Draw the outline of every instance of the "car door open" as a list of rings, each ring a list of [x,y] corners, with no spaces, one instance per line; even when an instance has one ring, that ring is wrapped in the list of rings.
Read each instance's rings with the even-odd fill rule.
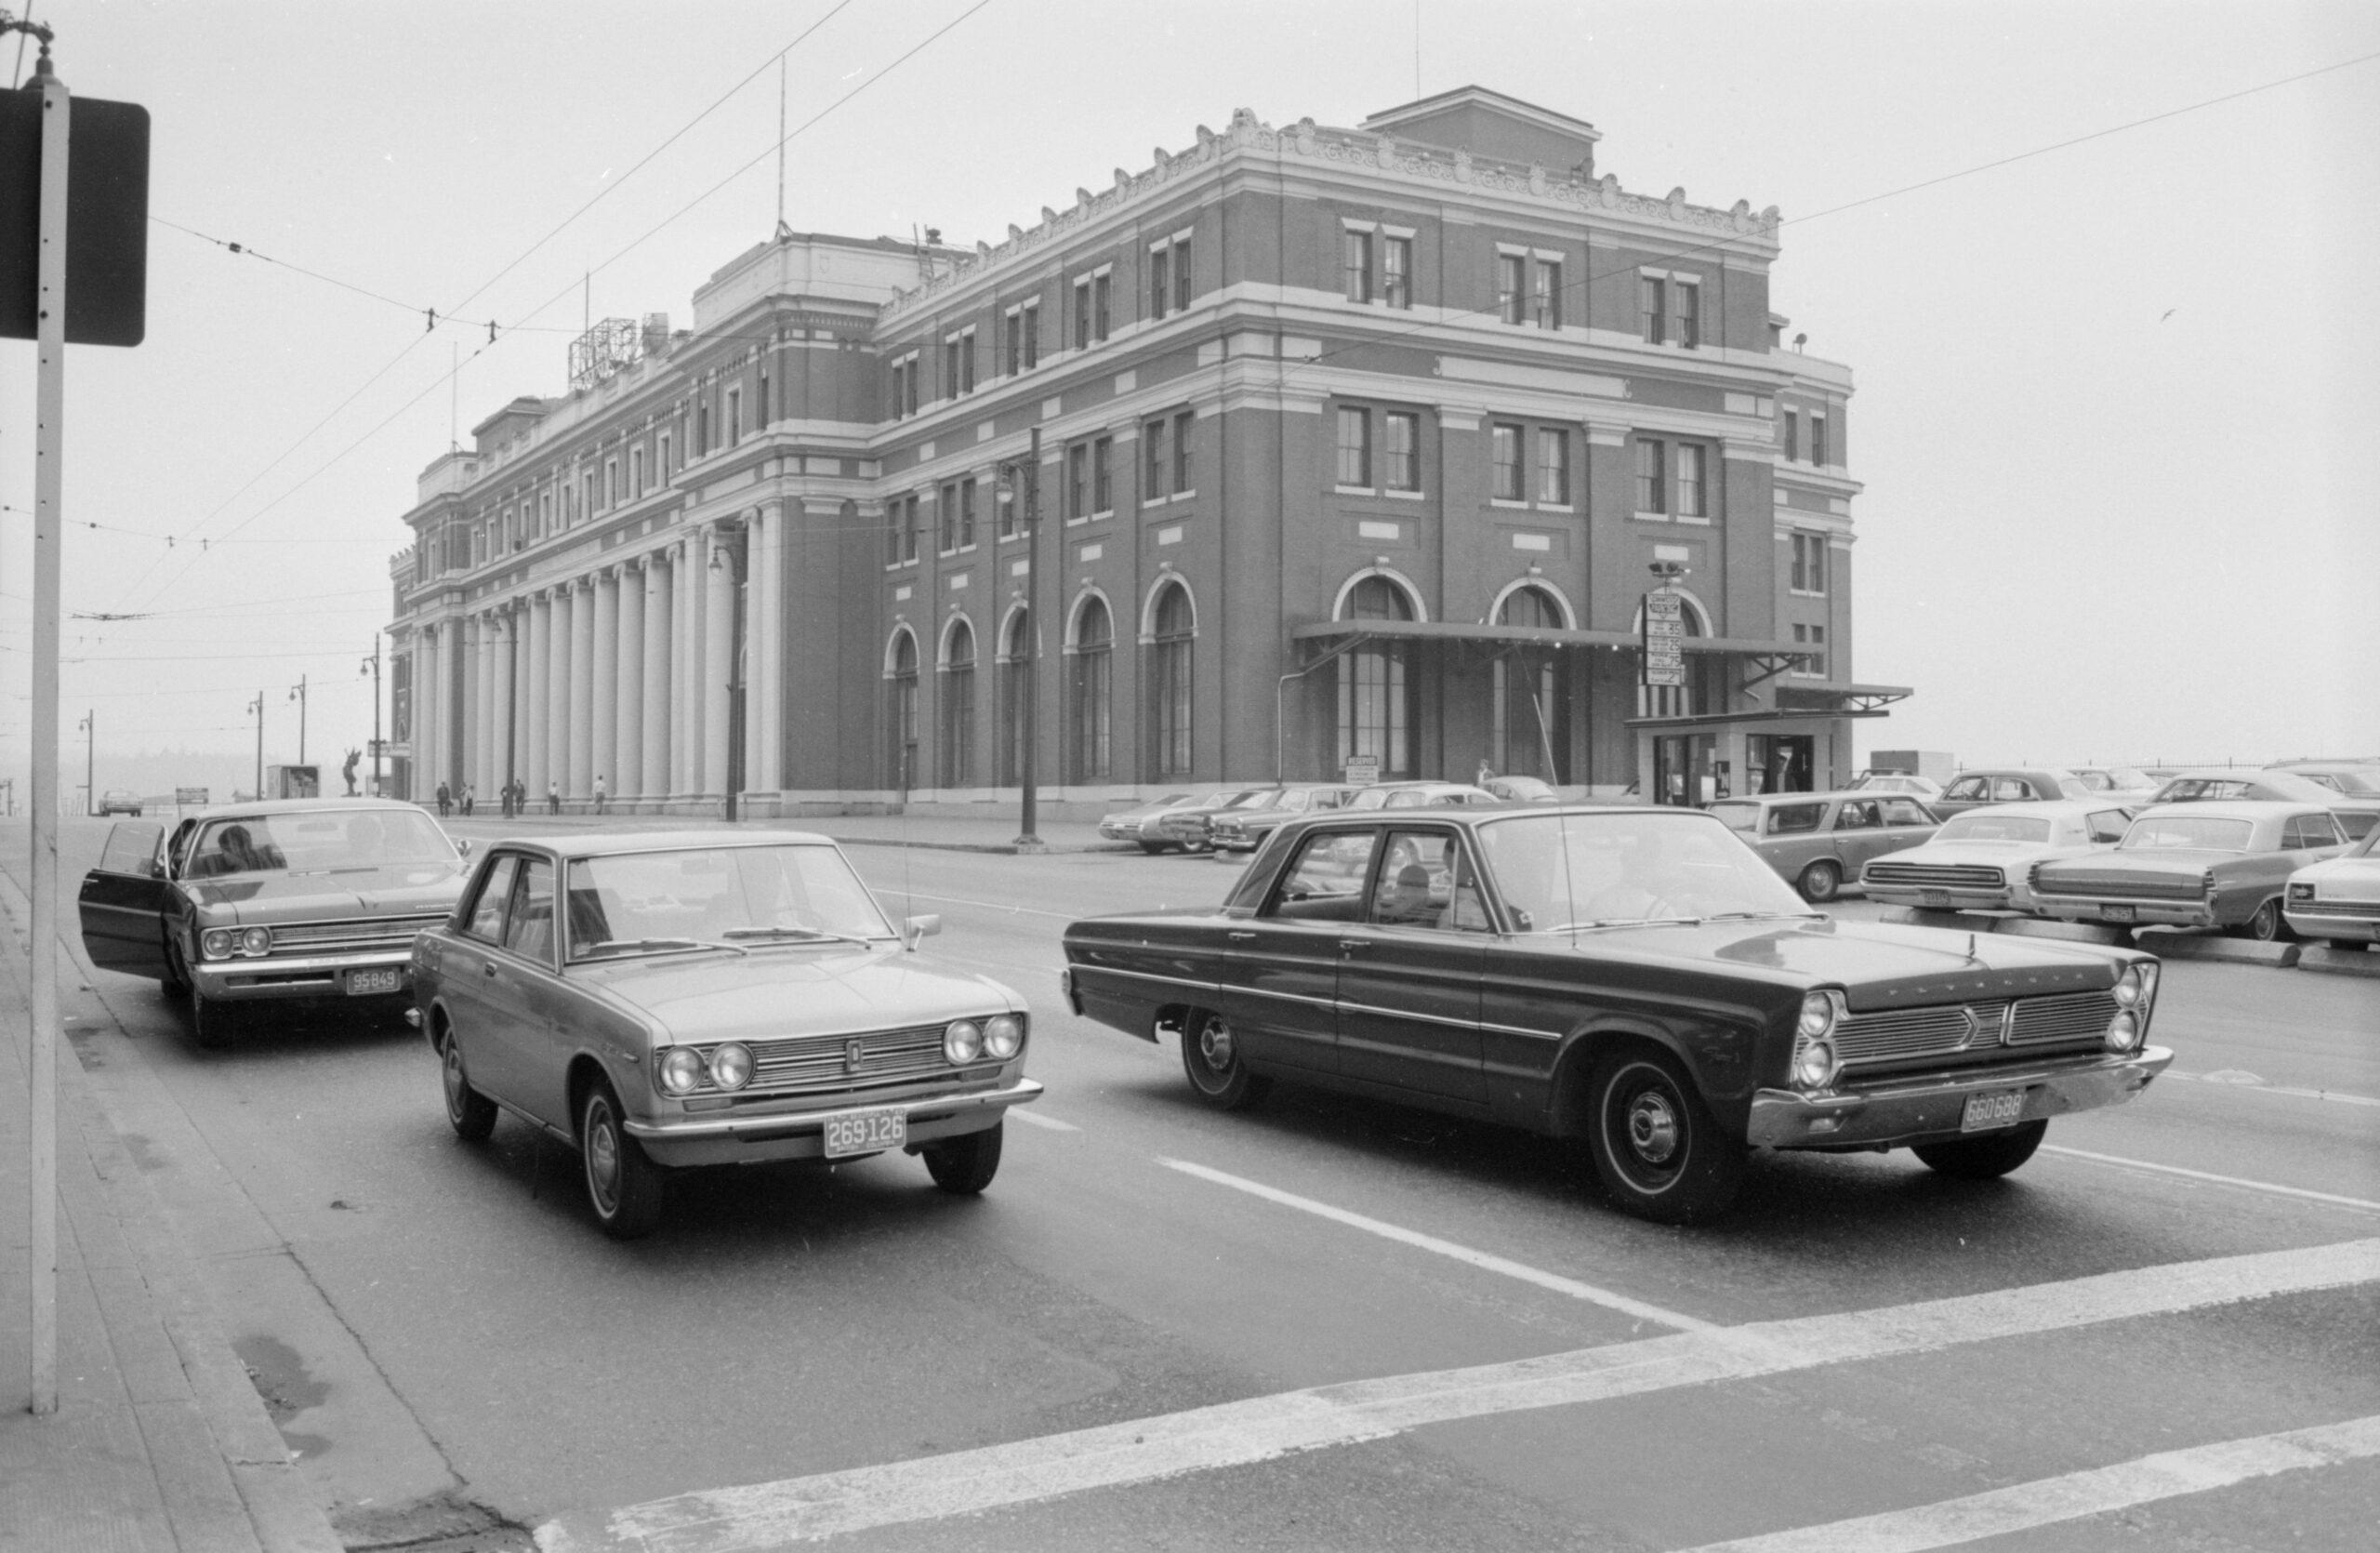
[[[165,970],[164,923],[172,886],[165,874],[160,845],[165,828],[153,821],[122,821],[112,828],[99,865],[84,878],[78,899],[78,915],[85,951],[95,966],[163,979]]]

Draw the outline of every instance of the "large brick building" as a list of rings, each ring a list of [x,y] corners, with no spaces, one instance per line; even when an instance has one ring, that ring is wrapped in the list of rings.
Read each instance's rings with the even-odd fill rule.
[[[1907,692],[1853,682],[1846,369],[1786,348],[1769,294],[1778,216],[1631,192],[1597,169],[1592,126],[1474,87],[1382,112],[1354,130],[1233,120],[973,250],[783,232],[727,264],[696,293],[691,330],[618,320],[574,346],[570,392],[512,401],[425,471],[395,572],[400,776],[418,797],[443,781],[492,796],[509,776],[579,806],[601,778],[615,807],[767,814],[857,803],[1015,801],[1027,673],[1038,673],[1038,776],[1050,801],[1095,811],[1120,794],[1374,766],[1382,777],[1518,771],[1608,797],[1633,790],[1665,801],[1818,785],[1847,776],[1850,722]],[[1640,685],[1640,608],[1660,568],[1685,596],[1686,684]],[[1037,487],[1042,524],[1028,536],[1023,496]]]

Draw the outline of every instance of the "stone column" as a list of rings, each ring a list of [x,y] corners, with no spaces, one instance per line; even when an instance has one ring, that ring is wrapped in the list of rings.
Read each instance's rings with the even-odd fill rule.
[[[538,803],[543,801],[549,770],[549,636],[551,606],[543,593],[531,596],[522,605],[527,632],[527,665],[522,737],[524,752],[522,781],[529,798]]]
[[[705,628],[707,542],[698,534],[689,536],[681,548],[676,570],[681,574],[678,599],[679,670],[676,706],[679,723],[675,730],[680,770],[677,790],[681,796],[696,797],[706,790],[704,666],[707,641]]]
[[[752,582],[747,593],[748,639],[752,645],[747,704],[747,788],[774,795],[782,790],[783,704],[783,574],[786,514],[782,502],[764,504],[754,516],[750,548]]]
[[[495,716],[497,620],[492,612],[484,612],[474,617],[473,679],[474,703],[471,737],[472,747],[469,779],[476,794],[493,798],[496,784],[491,774],[496,766],[496,725]]]
[[[704,648],[699,702],[703,709],[704,794],[723,797],[730,778],[730,679],[738,644],[734,638],[734,575],[725,533],[715,524],[707,532],[708,557],[706,562],[704,598]]]
[[[641,560],[621,565],[616,581],[616,650],[614,672],[617,708],[611,766],[611,789],[615,799],[628,800],[642,796],[642,767],[643,681],[641,668],[644,628],[644,563]]]
[[[579,798],[590,793],[593,772],[593,673],[594,602],[591,578],[580,577],[570,583],[571,622],[568,657],[569,751],[565,796]]]
[[[570,700],[570,646],[572,628],[572,589],[566,585],[555,587],[549,593],[548,782],[566,794],[570,791],[571,705]],[[541,803],[547,795],[542,790],[534,796]]]
[[[437,695],[439,627],[432,625],[421,629],[416,638],[414,692],[413,724],[414,768],[416,774],[415,801],[434,803],[436,787],[440,781],[438,727],[439,701]]]
[[[516,604],[490,615],[496,634],[490,656],[494,658],[489,780],[480,788],[483,798],[496,804],[500,815],[502,790],[517,772],[516,710],[518,662],[518,635],[522,615]]]
[[[670,763],[673,714],[670,688],[672,668],[672,593],[676,571],[663,551],[649,557],[642,577],[643,612],[641,791],[657,810],[672,792]]]
[[[590,650],[590,773],[588,791],[591,794],[594,776],[602,776],[607,798],[620,793],[619,774],[612,763],[616,750],[619,701],[618,646],[619,582],[617,567],[605,567],[595,575],[590,587],[594,604]]]

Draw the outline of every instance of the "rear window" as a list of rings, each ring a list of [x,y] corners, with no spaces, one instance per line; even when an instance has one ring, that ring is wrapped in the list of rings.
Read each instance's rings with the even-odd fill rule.
[[[1822,803],[1778,804],[1770,810],[1767,834],[1778,835],[1815,832],[1820,824],[1827,806]]]
[[[2253,831],[2252,822],[2246,819],[2184,816],[2153,816],[2134,822],[2118,849],[2127,851],[2200,849],[2241,852],[2248,850]]]
[[[2051,822],[2045,818],[2004,814],[1983,809],[1960,816],[1946,823],[1937,835],[1937,841],[2047,843],[2051,837]]]

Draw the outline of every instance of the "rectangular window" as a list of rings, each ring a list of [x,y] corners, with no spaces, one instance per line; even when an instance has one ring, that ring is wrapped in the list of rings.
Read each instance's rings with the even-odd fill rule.
[[[1074,346],[1078,350],[1090,344],[1091,321],[1090,281],[1086,278],[1074,283]]]
[[[1673,341],[1681,349],[1698,349],[1699,345],[1699,283],[1674,279],[1670,287],[1672,295]]]
[[[1384,239],[1382,249],[1382,296],[1385,305],[1391,308],[1403,310],[1411,308],[1412,242],[1410,238],[1393,236]]]
[[[1174,293],[1174,305],[1177,311],[1188,309],[1192,296],[1192,270],[1190,240],[1185,236],[1175,241],[1172,251],[1172,272]]]
[[[1342,407],[1338,411],[1336,484],[1342,487],[1368,488],[1372,485],[1369,415],[1365,409]]]
[[[1110,308],[1110,276],[1104,272],[1093,277],[1092,285],[1095,338],[1103,342],[1109,338],[1111,318]]]
[[[1675,496],[1675,514],[1681,517],[1707,517],[1704,492],[1704,468],[1705,449],[1699,445],[1681,444],[1677,448]]]
[[[959,394],[959,342],[958,337],[954,336],[945,340],[943,370],[943,396],[954,398]]]
[[[1067,450],[1067,496],[1065,516],[1069,521],[1089,517],[1089,481],[1090,449],[1088,444],[1076,444]]]
[[[1540,328],[1558,329],[1562,326],[1562,267],[1559,262],[1540,259],[1534,267],[1534,293],[1532,299],[1533,322]]]
[[[1797,624],[1792,627],[1794,642],[1810,649],[1799,655],[1793,671],[1798,676],[1822,679],[1826,677],[1825,630],[1823,626],[1807,626]]]
[[[905,411],[908,416],[919,412],[921,391],[921,360],[919,352],[912,352],[906,359],[906,368],[904,379]]]
[[[1640,438],[1636,441],[1636,493],[1635,511],[1644,513],[1661,513],[1666,511],[1664,469],[1666,445],[1660,439]]]
[[[886,552],[886,565],[898,564],[902,559],[902,503],[897,498],[887,503]]]
[[[1384,413],[1383,419],[1386,487],[1392,491],[1417,491],[1421,489],[1419,460],[1419,413],[1392,411]]]
[[[1372,234],[1367,232],[1347,229],[1342,234],[1342,286],[1347,301],[1368,304],[1372,299]]]
[[[1113,438],[1101,437],[1091,445],[1094,514],[1111,513],[1114,506],[1112,460]]]
[[[1823,595],[1827,590],[1827,540],[1825,535],[1798,533],[1792,536],[1792,590],[1798,593]]]
[[[959,549],[971,549],[975,543],[976,510],[978,484],[975,478],[970,477],[959,483]]]
[[[1003,319],[1002,368],[1006,375],[1014,376],[1022,369],[1022,317],[1020,309],[1010,309]]]
[[[1025,304],[1021,311],[1025,370],[1038,367],[1039,330],[1038,321],[1039,304],[1038,300]]]
[[[997,537],[1005,539],[1018,533],[1018,511],[1020,503],[1023,474],[1021,470],[1012,476],[1004,472],[995,488]]]
[[[549,490],[540,492],[538,501],[537,534],[541,538],[552,531],[553,493]]]
[[[1142,432],[1144,447],[1144,485],[1142,496],[1144,501],[1158,500],[1166,496],[1167,461],[1165,452],[1166,420],[1157,419],[1144,423]]]
[[[606,459],[603,484],[605,491],[605,508],[618,505],[621,498],[621,490],[619,477],[620,471],[617,458]]]
[[[1660,344],[1665,341],[1666,287],[1663,279],[1651,276],[1640,276],[1640,311],[1644,340],[1648,343]]]
[[[645,455],[642,446],[631,449],[630,458],[631,475],[631,486],[635,495],[641,496],[646,488]]]
[[[903,504],[903,561],[913,562],[918,561],[922,532],[920,519],[920,498],[913,493],[906,498]]]
[[[1789,461],[1798,461],[1800,457],[1799,415],[1795,410],[1787,409],[1782,412],[1782,442],[1784,458]]]
[[[1172,495],[1179,497],[1191,493],[1195,488],[1192,472],[1193,430],[1194,413],[1184,411],[1174,418]]]
[[[697,442],[697,457],[707,457],[714,446],[712,409],[707,399],[697,408],[696,421]]]
[[[1163,244],[1152,248],[1149,253],[1149,271],[1150,315],[1152,319],[1161,319],[1167,312],[1170,297],[1169,271],[1169,250]]]
[[[1556,429],[1540,429],[1538,441],[1539,451],[1537,500],[1543,503],[1567,506],[1570,503],[1567,431]]]
[[[1491,427],[1492,497],[1498,500],[1524,500],[1522,464],[1522,429],[1514,424],[1498,423]]]
[[[740,389],[730,388],[726,396],[728,431],[728,445],[733,446],[740,444],[741,425],[741,399]]]
[[[659,435],[656,474],[658,481],[667,481],[671,468],[671,457],[672,438],[669,432],[665,431]]]
[[[1810,418],[1810,462],[1822,467],[1830,464],[1827,418],[1822,415],[1813,413]]]
[[[937,506],[938,532],[938,552],[944,554],[954,552],[959,545],[958,533],[959,502],[956,483],[945,483],[939,489]]]
[[[973,329],[969,329],[960,336],[960,393],[972,393],[976,387],[976,337]]]
[[[770,380],[766,372],[762,371],[757,376],[758,391],[756,430],[764,429],[770,422]]]
[[[1499,254],[1498,259],[1498,306],[1500,318],[1507,324],[1518,325],[1524,321],[1525,295],[1525,255]]]

